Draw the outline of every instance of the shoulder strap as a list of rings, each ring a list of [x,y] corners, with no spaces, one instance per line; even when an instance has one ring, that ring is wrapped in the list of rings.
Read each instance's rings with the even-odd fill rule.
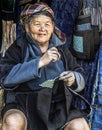
[[[78,97],[79,98],[85,103],[86,107],[87,108],[83,109],[85,112],[90,113],[91,109],[91,105],[90,104],[84,97],[73,90],[69,87],[67,87],[71,93],[72,93]]]
[[[79,98],[85,103],[86,107],[84,110],[85,112],[90,113],[91,109],[91,105],[90,104],[83,96],[76,92],[72,89],[70,87],[66,87],[65,85],[66,91],[68,88],[69,91]],[[67,56],[66,58],[65,52],[64,54],[63,51],[62,52],[60,48],[59,47],[60,52],[62,55],[61,54],[62,58],[62,60],[64,61],[65,65],[67,62],[66,61]],[[62,46],[61,48],[63,49],[65,47]],[[66,65],[65,66],[67,70],[67,65]]]

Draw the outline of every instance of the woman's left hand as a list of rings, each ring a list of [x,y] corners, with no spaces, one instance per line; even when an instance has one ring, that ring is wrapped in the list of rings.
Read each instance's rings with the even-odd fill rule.
[[[64,71],[64,72],[60,74],[60,76],[59,80],[63,80],[66,84],[67,86],[71,86],[75,81],[75,76],[73,72],[71,71]]]

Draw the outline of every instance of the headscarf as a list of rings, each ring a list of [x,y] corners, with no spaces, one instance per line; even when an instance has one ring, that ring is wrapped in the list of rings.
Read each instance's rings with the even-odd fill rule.
[[[45,11],[49,13],[54,20],[54,12],[53,11],[46,3],[42,2],[38,2],[34,4],[27,4],[22,11],[20,17],[20,22],[23,26],[26,22],[27,21],[32,17],[32,16],[36,14],[44,11],[45,13]],[[66,41],[66,37],[64,33],[62,32],[61,31],[61,30],[56,27],[55,26],[54,32],[62,42],[65,42]]]

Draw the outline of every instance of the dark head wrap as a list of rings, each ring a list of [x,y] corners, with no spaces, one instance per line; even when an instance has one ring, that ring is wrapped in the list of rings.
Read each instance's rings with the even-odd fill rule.
[[[20,17],[20,22],[23,26],[34,14],[35,16],[38,12],[40,14],[42,12],[48,12],[53,19],[54,19],[54,13],[52,9],[45,3],[41,2],[37,2],[39,3],[31,4],[27,4],[22,11]],[[63,33],[56,27],[55,26],[54,32],[59,38],[61,41],[65,42],[66,41],[66,37],[64,33]]]
[[[27,23],[25,22],[28,21],[29,18],[38,13],[43,12],[47,12],[52,16],[50,17],[54,18],[54,13],[52,9],[45,3],[41,2],[37,2],[39,3],[32,4],[28,4],[26,5],[21,13],[20,20],[21,24]]]

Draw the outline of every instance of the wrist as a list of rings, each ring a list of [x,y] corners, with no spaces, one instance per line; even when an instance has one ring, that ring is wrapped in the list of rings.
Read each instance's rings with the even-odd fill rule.
[[[41,58],[39,61],[39,68],[43,67],[44,66],[44,62],[42,62]]]

